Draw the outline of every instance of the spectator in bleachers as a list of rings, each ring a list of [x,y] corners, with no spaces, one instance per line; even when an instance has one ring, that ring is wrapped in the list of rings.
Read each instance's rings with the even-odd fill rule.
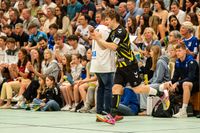
[[[51,24],[49,27],[48,40],[48,48],[52,50],[53,50],[55,43],[55,42],[54,38],[57,33],[58,29],[58,25],[55,23]]]
[[[70,19],[73,23],[77,21],[78,18],[81,11],[82,4],[78,1],[76,0],[70,0],[70,2],[67,8],[67,17],[68,15]]]
[[[71,111],[75,111],[76,107],[77,106],[79,101],[78,100],[77,98],[75,102],[75,100],[73,92],[73,87],[80,78],[82,68],[81,61],[81,55],[79,54],[74,54],[76,55],[72,55],[72,61],[70,63],[71,70],[71,74],[73,79],[73,82],[65,84],[66,94],[67,94],[69,107],[67,108]]]
[[[195,58],[198,53],[198,49],[199,45],[198,39],[193,35],[194,30],[193,25],[191,22],[185,21],[187,22],[182,23],[182,25],[180,31],[180,32],[183,37],[183,41],[185,44],[187,48],[187,53],[193,55]]]
[[[41,70],[38,70],[38,66],[37,68],[34,64],[34,67],[33,64],[29,64],[27,67],[29,71],[35,75],[35,76],[43,78],[46,76],[54,76],[56,81],[57,82],[60,69],[58,64],[56,60],[54,60],[52,51],[48,50],[50,49],[45,49],[44,54],[43,52],[44,60],[42,62],[41,66]],[[32,80],[30,84],[28,86],[26,90],[23,94],[22,100],[22,104],[26,102],[24,101],[31,102],[37,95],[37,90],[39,86],[39,84],[38,80]]]
[[[23,28],[23,24],[21,23],[17,23],[15,26],[15,33],[17,36],[17,41],[16,39],[17,45],[17,47],[22,48],[20,47],[24,47],[28,45],[29,35],[25,32],[24,32]]]
[[[40,37],[38,40],[38,42],[36,46],[36,50],[40,51],[40,54],[42,54],[42,56],[46,48],[47,50],[48,48],[47,39],[44,37]]]
[[[182,107],[177,114],[173,115],[173,117],[180,118],[187,117],[187,113],[186,110],[190,99],[190,95],[193,93],[198,91],[199,89],[199,68],[197,63],[193,57],[193,56],[187,54],[187,48],[183,42],[182,44],[178,44],[176,47],[176,51],[177,59],[176,61],[174,75],[171,81],[170,82],[166,82],[162,87],[164,89],[168,89],[169,91],[176,92],[179,94],[183,94],[183,102]]]
[[[9,13],[10,22],[9,25],[11,25],[12,29],[14,30],[16,24],[19,23],[23,23],[23,21],[24,20],[20,19],[19,15],[20,16],[18,11],[17,10],[13,8]]]
[[[169,26],[168,31],[170,32],[174,30],[176,30],[180,31],[181,24],[180,23],[178,19],[175,15],[171,15],[169,18]]]
[[[58,61],[59,62],[61,62],[62,58],[61,56],[63,56],[65,54],[71,55],[72,53],[72,47],[67,44],[63,42],[63,35],[61,34],[56,34],[54,38],[55,42],[55,44],[53,50],[55,57]]]
[[[69,95],[66,90],[66,87],[68,83],[73,84],[73,79],[71,75],[71,72],[70,63],[72,59],[71,60],[71,55],[65,55],[63,56],[62,57],[62,61],[60,66],[61,70],[61,76],[59,84],[60,84],[60,89],[64,99],[64,104],[63,108],[60,109],[63,111],[65,111],[70,110],[69,99],[68,100],[69,96]]]
[[[43,33],[44,29],[44,24],[46,20],[46,17],[43,16],[39,18],[40,28],[39,27],[40,31],[42,31]]]
[[[72,54],[81,54],[81,56],[85,56],[86,50],[84,46],[78,43],[78,36],[74,35],[70,35],[67,39],[68,43],[72,48],[72,52],[71,50]]]
[[[56,7],[55,10],[55,15],[57,19],[56,18],[56,23],[58,26],[58,33],[65,35],[63,36],[68,36],[72,34],[73,32],[73,31],[69,17],[65,16],[63,12],[62,13],[62,8],[60,7]]]
[[[89,43],[89,39],[90,33],[89,31],[92,26],[90,25],[89,24],[90,19],[89,15],[85,14],[81,15],[79,18],[80,24],[77,28],[75,32],[75,36],[76,35],[79,37],[79,41],[78,42],[86,47],[86,49],[90,48],[91,46]]]
[[[128,12],[125,18],[126,23],[129,16],[132,16],[136,18],[139,16],[141,16],[143,13],[143,9],[139,8],[136,7],[136,1],[134,0],[128,0],[127,2],[127,6]]]
[[[195,13],[196,11],[196,4],[197,6],[196,0],[186,0],[185,5],[187,15],[189,13]]]
[[[17,42],[18,40],[17,36],[13,31],[12,33],[12,29],[11,25],[6,24],[6,25],[3,26],[3,32],[6,34],[8,38],[14,38]]]
[[[144,32],[142,36],[143,36],[143,41],[142,42],[138,47],[142,49],[140,50],[144,50],[145,47],[149,45],[153,46],[156,45],[160,46],[161,48],[161,44],[157,37],[157,36],[152,28],[148,27],[146,28],[145,28]]]
[[[37,97],[33,99],[33,104],[39,105],[38,106],[37,110],[35,107],[35,111],[39,110],[44,111],[60,111],[60,109],[62,106],[62,101],[60,93],[60,88],[58,87],[54,77],[52,76],[47,76],[45,79],[45,86],[42,87],[42,86],[44,82],[43,80],[42,83],[40,78],[40,81],[41,87],[39,88],[37,93]]]
[[[127,13],[127,6],[126,2],[122,2],[119,4],[118,11],[118,12],[120,15],[124,20],[125,22],[125,18]]]
[[[31,7],[31,16],[37,17],[35,16],[37,16],[37,12],[39,8],[39,0],[30,0],[31,5],[30,9]]]
[[[135,17],[131,16],[129,16],[127,20],[126,27],[126,29],[129,34],[130,35],[131,35],[135,36],[136,34],[137,22]]]
[[[18,92],[20,88],[21,82],[24,83],[28,78],[28,73],[29,73],[26,68],[27,64],[29,61],[27,54],[27,51],[24,49],[20,49],[20,51],[18,53],[18,63],[16,64],[12,64],[8,67],[11,75],[12,79],[17,79],[16,81],[6,82],[3,84],[1,92],[1,97],[0,102],[1,108],[5,109],[6,108],[11,108],[11,100],[13,96],[12,91]],[[3,100],[6,99],[7,99],[7,102],[4,106],[3,104]]]
[[[194,30],[194,34],[197,38],[197,36],[199,33],[198,34],[199,30],[198,32],[199,25],[198,18],[196,13],[189,13],[186,15],[186,19],[184,20],[191,22],[193,25]]]
[[[7,37],[5,36],[0,36],[0,51],[5,51],[6,49],[6,41]]]
[[[143,3],[142,6],[144,13],[145,14],[149,14],[147,15],[152,16],[153,13],[151,9],[151,3],[147,1]]]
[[[47,33],[42,32],[39,30],[38,29],[38,25],[33,23],[34,24],[31,24],[28,28],[30,35],[29,33],[29,38],[28,45],[26,47],[27,50],[29,50],[33,49],[37,47],[37,45],[39,38],[44,37],[46,40],[48,38],[46,34]]]
[[[47,9],[50,8],[54,9],[58,6],[53,2],[51,1],[53,0],[44,0],[45,2],[44,6],[43,4],[42,6],[42,10],[45,15],[47,15]]]
[[[90,18],[90,20],[96,21],[95,20],[95,18],[96,8],[94,4],[91,0],[83,0],[83,4],[84,3],[82,7],[81,8],[81,14],[88,14]],[[89,21],[88,22],[89,24]]]
[[[57,17],[55,15],[55,9],[53,8],[47,8],[47,15],[46,13],[47,18],[44,24],[43,30],[47,35],[49,32],[49,26],[54,23],[56,23]]]
[[[18,7],[18,11],[21,15],[23,9],[27,8],[27,6],[25,2],[26,1],[20,0],[22,1],[19,1]],[[20,15],[20,17],[21,17],[21,16]]]
[[[172,1],[171,7],[171,11],[168,16],[171,16],[172,14],[176,16],[180,23],[183,23],[185,21],[186,13],[182,10],[181,10],[178,2],[174,1],[173,3]]]
[[[10,5],[9,1],[5,0],[2,0],[1,3],[1,8],[3,11],[3,15],[2,15],[5,21],[7,21],[9,18],[9,11],[8,11],[10,7]]]
[[[163,0],[155,0],[154,6],[155,10],[153,13],[153,16],[158,16],[161,22],[162,23],[158,25],[158,31],[154,31],[157,32],[159,33],[157,34],[159,38],[160,41],[162,42],[166,34],[166,28],[165,28],[167,25],[168,12],[165,8],[165,6]]]
[[[87,61],[86,70],[86,78],[84,79],[79,80],[78,85],[77,85],[82,101],[83,99],[84,107],[79,110],[80,112],[83,111],[87,112],[88,111],[91,109],[90,104],[89,107],[87,103],[86,105],[86,99],[87,91],[88,89],[92,89],[94,90],[96,88],[97,84],[97,78],[95,74],[95,73],[90,72],[91,62],[92,54],[92,50],[90,49],[89,48],[86,54],[88,62]]]
[[[95,19],[96,23],[95,27],[96,27],[100,24],[102,17],[101,16],[101,12],[103,11],[97,11],[96,14]]]
[[[23,9],[22,14],[24,20],[23,24],[24,30],[27,34],[28,32],[28,27],[33,24],[37,25],[38,29],[40,25],[39,22],[38,18],[31,16],[31,10],[26,8],[27,9]]]
[[[142,41],[142,35],[144,32],[145,28],[149,27],[149,15],[148,14],[144,14],[140,16],[139,19],[138,26],[136,30],[136,34],[135,34],[137,37],[135,41],[136,44],[139,43],[143,42]]]

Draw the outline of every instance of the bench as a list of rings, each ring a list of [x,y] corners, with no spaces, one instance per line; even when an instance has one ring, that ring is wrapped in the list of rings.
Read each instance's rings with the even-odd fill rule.
[[[200,92],[196,92],[198,93],[193,94],[190,99],[190,101],[193,106],[193,110],[199,112],[200,112]]]

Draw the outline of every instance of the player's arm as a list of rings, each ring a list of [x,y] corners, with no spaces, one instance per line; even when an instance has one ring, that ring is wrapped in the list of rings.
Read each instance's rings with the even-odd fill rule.
[[[117,51],[115,50],[119,47],[118,46],[116,43],[112,42],[108,42],[103,39],[102,40],[101,34],[95,31],[96,32],[92,33],[91,34],[92,39],[96,40],[99,45],[101,45],[101,47],[107,48],[112,50],[115,51]]]

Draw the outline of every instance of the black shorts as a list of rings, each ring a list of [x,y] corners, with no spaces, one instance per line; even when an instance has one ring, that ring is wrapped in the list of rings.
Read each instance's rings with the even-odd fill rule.
[[[139,70],[137,64],[134,64],[130,65],[126,67],[121,68],[117,68],[114,79],[114,84],[119,84],[125,87],[127,83],[130,83],[131,87],[134,87],[140,85],[140,84],[142,81],[142,80],[139,75]]]
[[[193,82],[193,87],[191,93],[192,94],[197,92],[200,91],[199,84],[199,82]],[[184,84],[181,84],[177,86],[178,90],[175,91],[179,94],[183,94],[183,90],[182,85]]]

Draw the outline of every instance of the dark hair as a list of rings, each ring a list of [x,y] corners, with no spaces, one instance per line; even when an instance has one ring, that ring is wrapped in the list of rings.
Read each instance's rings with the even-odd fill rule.
[[[71,34],[73,35],[71,35],[66,39],[69,40],[74,40],[78,41],[79,39],[77,35]]]
[[[5,36],[0,36],[0,40],[1,39],[5,41],[7,40],[7,37]]]
[[[87,56],[82,56],[81,60],[83,61],[87,61],[88,62]]]
[[[170,6],[171,7],[173,5],[177,5],[175,6],[180,7],[179,3],[177,1],[173,1]]]
[[[55,77],[53,76],[48,75],[48,76],[45,77],[49,79],[52,81],[53,81],[53,88],[56,86]]]
[[[50,25],[49,27],[50,28],[48,29],[53,28],[57,30],[58,30],[59,27],[58,26],[56,23],[54,23]]]
[[[10,29],[11,31],[12,27],[12,26],[7,24],[3,26],[3,29],[6,28]]]
[[[129,33],[134,34],[136,31],[137,25],[137,21],[135,17],[131,16],[127,17],[130,18],[132,22],[132,23],[131,27],[128,27]]]
[[[121,19],[120,16],[116,11],[112,10],[106,10],[105,13],[106,17],[109,17],[111,20],[116,19],[117,22],[120,23],[121,23]]]
[[[66,17],[64,16],[68,17],[65,15],[63,8],[57,6],[56,8],[60,8],[59,9],[61,13],[61,15],[59,16],[55,15],[57,19],[56,18],[56,23],[58,27],[58,29],[61,29],[63,25],[63,17]]]
[[[22,63],[21,60],[18,60],[17,66],[20,67],[20,66],[24,66],[24,68],[29,60],[29,58],[27,50],[23,48],[22,48],[18,51],[21,51],[23,53],[24,57],[24,59]]]
[[[156,1],[161,5],[161,9],[164,10],[166,10],[165,5],[163,1],[164,0],[154,0]]]
[[[171,15],[169,18],[169,31],[178,30],[179,32],[181,25],[178,19],[175,15]],[[177,22],[177,24],[175,28],[172,26],[170,22],[172,18],[175,18]]]
[[[150,15],[148,14],[144,14],[140,16],[140,18],[143,17],[144,21],[144,23],[141,27],[141,33],[142,35],[146,27],[149,27],[149,21]],[[138,25],[140,25],[140,20],[139,23]]]
[[[188,13],[188,15],[189,15],[191,19],[191,23],[196,26],[198,26],[199,25],[198,18],[196,13]]]
[[[82,59],[82,55],[80,54],[72,54],[75,56],[79,59]]]
[[[91,19],[89,15],[88,14],[84,14],[81,16],[84,16],[85,20],[89,23]]]
[[[42,36],[43,37],[39,37],[38,42],[42,41],[43,39],[46,43],[47,41],[47,39],[46,38]]]

